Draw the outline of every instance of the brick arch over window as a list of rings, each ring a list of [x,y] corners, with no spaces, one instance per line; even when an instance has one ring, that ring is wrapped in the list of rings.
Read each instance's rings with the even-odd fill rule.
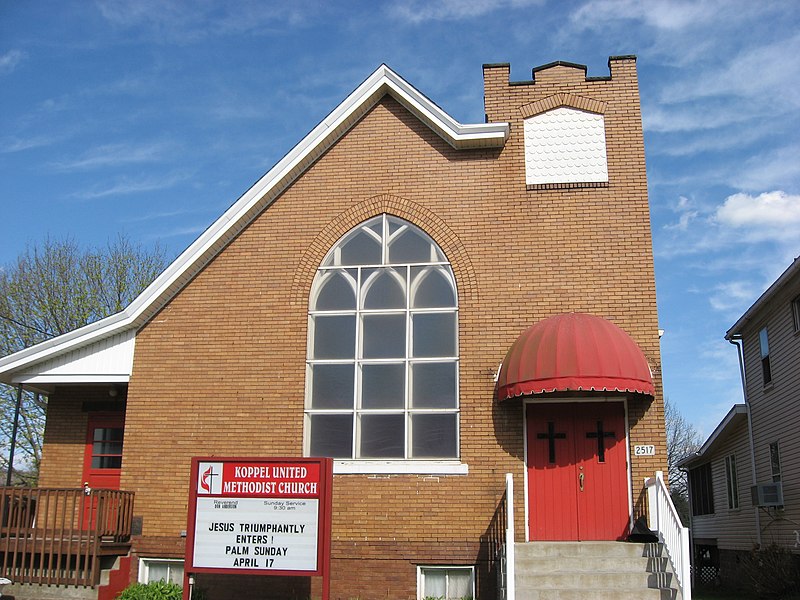
[[[602,101],[564,92],[562,92],[522,106],[519,109],[523,120],[556,108],[566,107],[599,114],[606,113],[607,103]]]
[[[321,261],[338,240],[356,226],[370,218],[385,213],[401,218],[419,227],[435,241],[446,255],[454,272],[458,288],[458,294],[461,303],[478,301],[478,297],[475,271],[463,243],[441,218],[432,211],[410,200],[388,194],[381,194],[369,198],[345,211],[333,219],[315,238],[302,257],[296,270],[292,286],[291,301],[293,305],[307,305],[312,283]]]

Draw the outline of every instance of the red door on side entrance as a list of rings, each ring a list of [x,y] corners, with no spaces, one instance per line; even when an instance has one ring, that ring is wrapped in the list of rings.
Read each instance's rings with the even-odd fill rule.
[[[629,529],[628,485],[624,407],[623,402],[597,402],[564,404],[532,403],[527,406],[527,458],[529,521],[529,536],[531,540],[623,540]]]
[[[84,481],[93,489],[120,489],[121,466],[124,428],[124,413],[91,414],[88,419],[87,436],[84,459]]]
[[[87,434],[84,457],[83,479],[85,484],[92,490],[106,489],[119,490],[120,486],[122,453],[124,430],[124,413],[107,413],[103,414],[90,414],[87,426]],[[86,498],[84,506],[84,522],[86,527],[94,530],[97,520],[98,504],[100,496],[96,493]],[[102,508],[106,513],[113,509],[107,503]]]

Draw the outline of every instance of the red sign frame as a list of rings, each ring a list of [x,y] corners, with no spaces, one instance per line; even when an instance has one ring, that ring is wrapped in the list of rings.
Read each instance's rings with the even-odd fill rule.
[[[220,457],[192,457],[186,537],[183,600],[189,600],[189,576],[198,573],[218,573],[244,575],[279,576],[321,576],[323,580],[323,600],[328,600],[330,587],[330,563],[333,463],[332,458],[296,458]],[[288,500],[318,499],[316,551],[316,569],[288,570],[261,568],[234,568],[195,566],[195,531],[197,522],[198,496],[211,499],[230,500],[254,498]],[[200,466],[207,463],[221,464],[223,472],[217,474],[210,471],[200,475]],[[218,483],[212,480],[217,476],[221,477]],[[276,476],[275,472],[285,476]]]

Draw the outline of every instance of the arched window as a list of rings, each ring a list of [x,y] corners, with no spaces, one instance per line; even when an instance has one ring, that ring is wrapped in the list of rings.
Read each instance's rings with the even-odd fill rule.
[[[458,457],[458,391],[457,294],[453,272],[443,252],[431,238],[414,225],[393,216],[382,215],[366,221],[341,238],[329,252],[317,272],[310,295],[307,361],[305,453],[310,456],[327,456],[344,459],[454,459]]]

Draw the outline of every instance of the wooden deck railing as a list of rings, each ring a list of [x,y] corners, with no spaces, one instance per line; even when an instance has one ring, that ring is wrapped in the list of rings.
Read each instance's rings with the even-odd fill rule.
[[[17,583],[88,586],[96,585],[99,579],[98,556],[126,553],[130,536],[134,493],[116,490],[98,489],[87,492],[82,489],[34,488],[0,487],[0,575],[8,578]]]

